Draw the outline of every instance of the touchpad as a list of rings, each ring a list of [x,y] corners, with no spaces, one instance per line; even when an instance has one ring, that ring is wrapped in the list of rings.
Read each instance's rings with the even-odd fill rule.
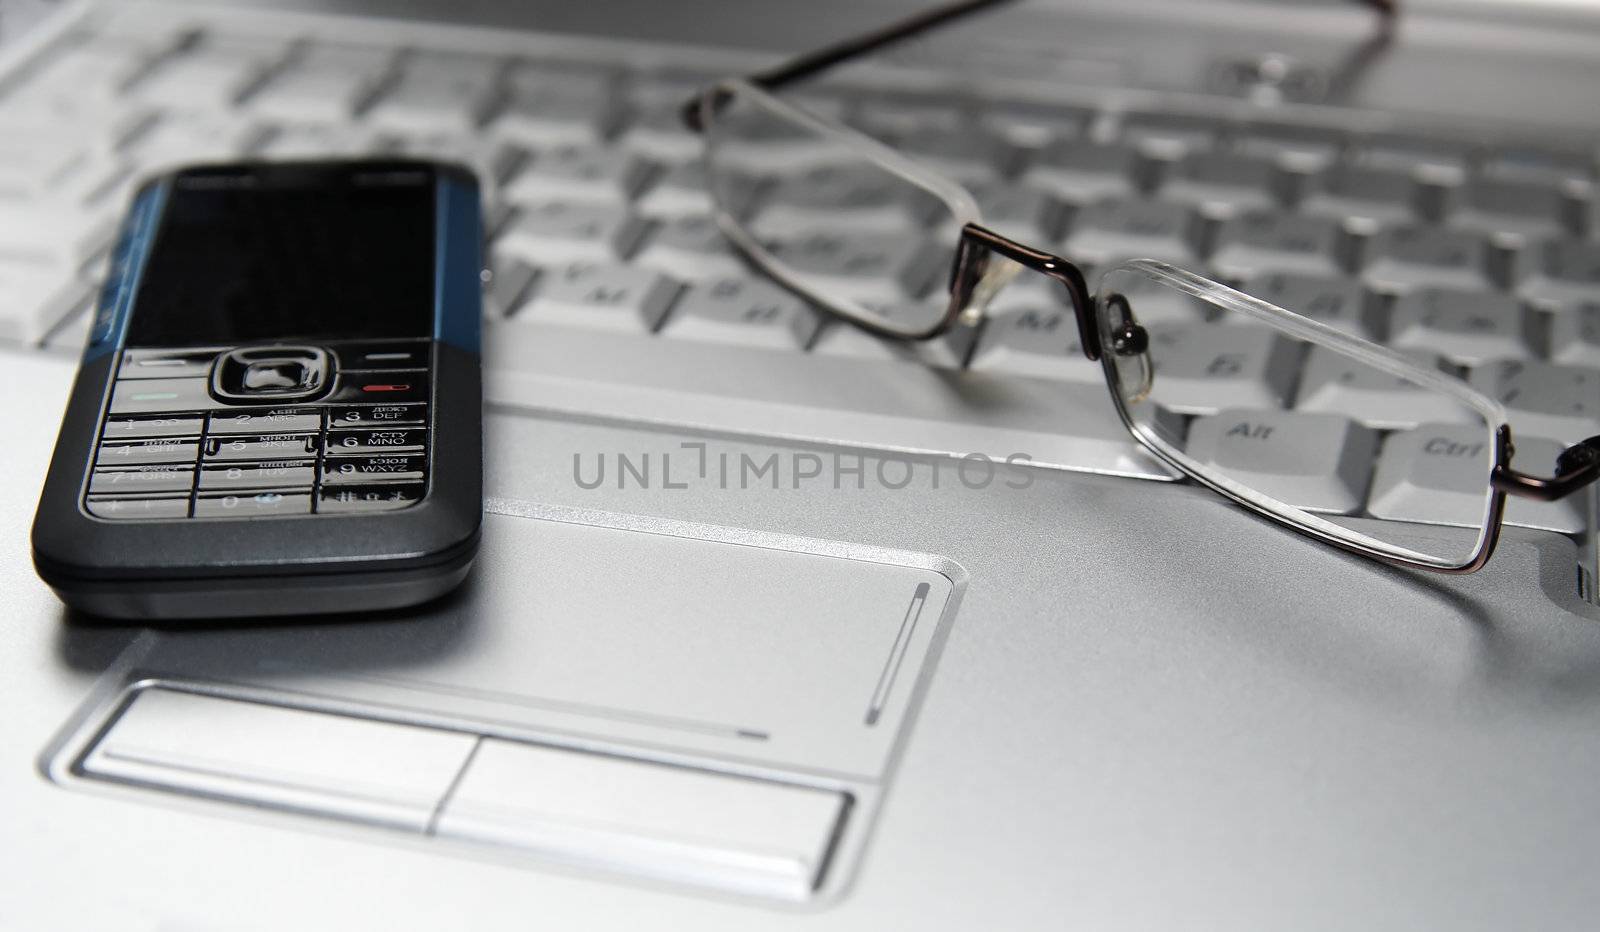
[[[292,771],[271,761],[297,755],[297,728],[328,728],[328,714],[428,729],[442,736],[414,743],[462,757],[455,781],[442,781],[436,810],[378,822],[339,808],[337,787],[324,792],[330,802],[294,808],[349,822],[407,826],[446,842],[453,826],[468,824],[442,795],[451,785],[475,806],[469,839],[560,861],[562,837],[582,852],[582,864],[716,886],[730,873],[684,867],[729,861],[718,852],[684,861],[658,836],[666,829],[702,839],[692,805],[670,820],[648,804],[657,787],[664,806],[728,777],[746,781],[757,801],[794,799],[796,816],[779,834],[804,841],[805,858],[786,861],[782,883],[750,882],[748,867],[729,888],[804,898],[843,882],[892,771],[893,755],[929,675],[964,579],[959,568],[936,556],[793,537],[491,501],[479,562],[467,589],[418,617],[331,624],[162,633],[142,657],[131,659],[59,754],[63,780],[118,779],[106,748],[96,757],[96,734],[118,740],[115,719],[151,687],[317,714],[255,718],[228,710],[242,721],[271,720],[273,744],[241,751],[251,773]],[[591,827],[604,811],[650,812],[652,821],[634,836],[628,823],[579,843],[549,828],[563,817],[547,796],[535,806],[493,796],[523,779],[490,779],[489,767],[537,767],[541,774],[605,774],[604,783],[627,788],[628,801],[573,797],[574,818]],[[183,780],[193,727],[161,730],[165,715],[190,722],[211,712],[165,699],[135,718],[140,747],[160,746],[156,761],[180,760],[171,779],[154,777],[141,758],[138,785],[216,801],[216,786],[227,785],[238,803],[273,808],[246,776],[191,794]],[[312,792],[348,778],[319,771]],[[477,752],[463,756],[456,735],[480,742]],[[737,799],[739,783],[711,795]],[[763,839],[740,839],[750,850],[763,850]],[[586,788],[587,775],[560,784]],[[830,846],[826,859],[817,854],[819,837]],[[508,741],[531,749],[516,758]],[[760,786],[799,788],[812,796]]]

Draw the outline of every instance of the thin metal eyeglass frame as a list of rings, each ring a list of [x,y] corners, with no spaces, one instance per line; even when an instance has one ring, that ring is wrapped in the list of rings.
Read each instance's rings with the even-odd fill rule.
[[[1455,566],[1404,557],[1338,535],[1247,498],[1166,454],[1136,427],[1117,388],[1093,297],[1080,267],[1065,258],[1021,243],[982,225],[972,197],[962,187],[863,134],[774,98],[765,92],[945,22],[1010,0],[965,0],[848,42],[815,52],[746,79],[730,79],[705,90],[684,107],[684,122],[704,136],[718,113],[737,93],[750,94],[770,112],[796,120],[801,126],[858,145],[864,157],[947,201],[946,188],[962,193],[974,219],[963,223],[949,279],[950,300],[942,317],[930,328],[900,331],[842,309],[790,275],[720,206],[718,220],[732,239],[774,277],[838,315],[881,335],[903,339],[929,339],[948,331],[969,307],[994,254],[1057,281],[1068,292],[1085,357],[1101,362],[1120,417],[1132,436],[1144,447],[1177,470],[1254,513],[1337,548],[1392,565],[1451,574],[1470,573],[1482,568],[1494,553],[1502,528],[1507,494],[1547,501],[1563,498],[1600,479],[1600,435],[1570,446],[1557,461],[1557,475],[1546,478],[1518,472],[1509,465],[1514,451],[1510,428],[1502,418],[1486,417],[1494,430],[1484,523],[1470,557]],[[1216,292],[1253,305],[1264,320],[1286,331],[1307,330],[1314,341],[1377,363],[1379,367],[1424,386],[1440,377],[1379,345],[1335,331],[1315,321],[1202,278]],[[1146,337],[1131,315],[1126,329],[1109,337],[1118,356],[1144,353]],[[1485,412],[1500,411],[1499,404],[1463,384],[1454,384],[1447,394],[1472,396],[1470,406]],[[1363,0],[1391,17],[1395,11],[1394,2]],[[957,218],[969,212],[951,207]]]

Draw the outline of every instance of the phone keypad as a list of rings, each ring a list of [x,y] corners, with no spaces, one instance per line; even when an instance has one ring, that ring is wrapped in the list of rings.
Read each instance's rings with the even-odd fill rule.
[[[314,402],[248,408],[214,401],[209,390],[211,364],[228,347],[125,351],[99,440],[84,506],[95,517],[118,520],[241,518],[380,512],[409,507],[427,495],[429,434],[428,423],[430,340],[330,343],[340,367],[328,394]]]

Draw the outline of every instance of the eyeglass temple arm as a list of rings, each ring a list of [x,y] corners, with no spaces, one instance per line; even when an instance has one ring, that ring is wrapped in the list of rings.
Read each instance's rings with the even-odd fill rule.
[[[961,0],[957,2],[938,6],[918,15],[852,39],[801,55],[772,68],[748,76],[747,80],[763,89],[773,90],[854,58],[864,55],[950,21],[1014,0]],[[681,113],[685,125],[695,133],[703,130],[700,110],[703,93],[696,95],[683,105]],[[1387,18],[1397,15],[1400,0],[1354,0],[1362,5],[1371,7]]]
[[[868,53],[954,19],[1014,0],[962,0],[958,2],[936,7],[918,15],[852,39],[798,56],[769,69],[748,76],[747,81],[765,89],[772,90],[822,71],[839,63]],[[696,133],[702,130],[700,111],[701,94],[684,104],[682,114],[685,124]]]
[[[1525,474],[1512,469],[1507,463],[1509,455],[1496,465],[1491,475],[1492,487],[1508,494],[1544,501],[1558,500],[1600,479],[1600,434],[1570,447],[1557,458],[1555,477],[1546,478]],[[1505,443],[1509,451],[1509,437]]]

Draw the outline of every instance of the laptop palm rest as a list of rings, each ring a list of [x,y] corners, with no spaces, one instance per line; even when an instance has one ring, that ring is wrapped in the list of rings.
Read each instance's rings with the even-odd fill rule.
[[[49,758],[48,770],[61,784],[207,807],[228,806],[337,822],[453,852],[504,855],[759,897],[820,902],[836,894],[852,873],[965,580],[959,567],[932,555],[499,501],[491,503],[478,567],[466,590],[416,616],[364,622],[164,632],[145,638],[116,666]]]

